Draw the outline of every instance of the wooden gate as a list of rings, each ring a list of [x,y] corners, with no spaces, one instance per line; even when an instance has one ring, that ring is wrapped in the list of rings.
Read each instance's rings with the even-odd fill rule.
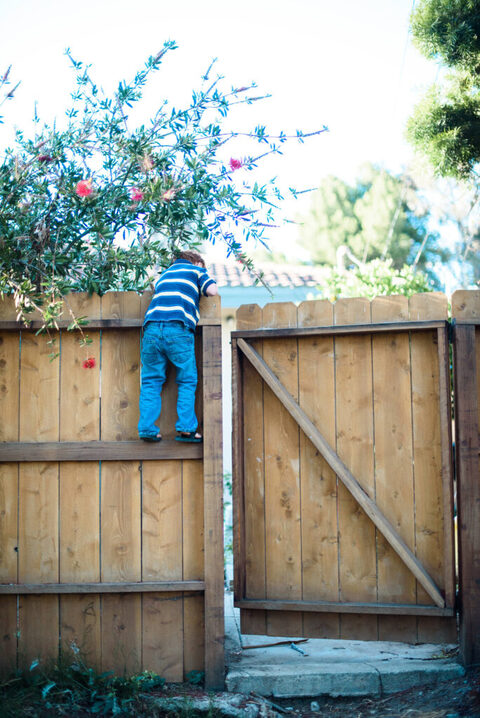
[[[446,296],[439,294],[424,294],[411,297],[379,297],[371,302],[361,299],[303,302],[298,308],[289,303],[242,306],[237,313],[237,331],[233,333],[234,437],[234,526],[235,604],[241,608],[242,632],[267,635],[439,642],[456,640],[450,385]]]
[[[94,340],[87,352],[96,358],[95,368],[82,368],[87,353],[78,347],[78,335],[62,330],[70,321],[60,321],[56,344],[61,356],[50,362],[46,337],[35,335],[35,321],[29,331],[16,323],[13,304],[8,297],[0,302],[0,462],[0,664],[3,674],[34,659],[49,659],[77,644],[88,663],[100,669],[129,674],[151,669],[171,681],[182,680],[190,670],[205,670],[208,687],[223,687],[223,599],[220,304],[217,298],[202,300],[197,340],[199,379],[196,408],[204,430],[204,446],[181,444],[173,440],[176,411],[176,386],[170,373],[163,394],[161,429],[165,439],[159,444],[146,444],[137,437],[140,354],[140,328],[150,295],[110,292],[103,296],[71,295],[66,300],[75,313],[89,318],[87,333]]]

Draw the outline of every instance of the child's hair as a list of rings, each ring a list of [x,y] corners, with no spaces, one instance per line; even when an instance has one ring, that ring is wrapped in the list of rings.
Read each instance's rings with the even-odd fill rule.
[[[202,256],[197,252],[193,250],[186,250],[179,253],[176,257],[178,259],[182,259],[190,262],[194,264],[199,264],[205,269],[205,262]]]

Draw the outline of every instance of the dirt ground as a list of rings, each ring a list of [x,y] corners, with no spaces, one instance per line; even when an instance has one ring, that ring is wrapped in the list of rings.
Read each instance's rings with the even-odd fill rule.
[[[291,709],[281,715],[295,715],[304,718],[369,718],[373,716],[389,718],[455,718],[459,717],[480,718],[480,669],[470,671],[465,677],[439,683],[433,686],[414,688],[382,698],[365,698],[361,699],[329,698],[305,699],[299,700],[285,699],[274,701],[282,710]]]

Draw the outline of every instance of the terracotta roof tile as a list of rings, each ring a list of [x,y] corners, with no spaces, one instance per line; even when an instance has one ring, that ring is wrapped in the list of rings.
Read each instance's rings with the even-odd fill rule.
[[[255,270],[264,272],[264,279],[267,284],[272,287],[315,287],[321,282],[324,274],[324,268],[301,265],[294,266],[285,264],[255,263]],[[219,287],[255,287],[255,278],[240,264],[212,262],[207,267],[210,276],[215,279]]]

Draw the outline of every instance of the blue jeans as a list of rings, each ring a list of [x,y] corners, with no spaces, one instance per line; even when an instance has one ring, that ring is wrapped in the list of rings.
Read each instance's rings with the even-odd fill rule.
[[[149,321],[145,327],[142,341],[141,358],[142,365],[138,431],[141,436],[157,436],[158,428],[154,423],[161,413],[161,391],[165,381],[168,359],[176,368],[176,382],[178,387],[177,410],[178,419],[176,425],[177,431],[191,432],[197,429],[198,424],[194,409],[197,380],[197,373],[194,346],[194,333],[180,321]]]

